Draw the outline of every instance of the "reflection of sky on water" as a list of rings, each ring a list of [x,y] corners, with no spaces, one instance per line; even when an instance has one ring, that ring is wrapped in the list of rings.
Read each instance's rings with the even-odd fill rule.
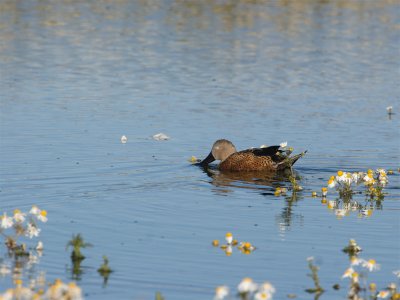
[[[301,292],[309,285],[305,257],[315,255],[321,263],[321,281],[327,287],[337,283],[348,263],[340,250],[353,237],[363,247],[366,258],[377,258],[383,269],[370,276],[381,286],[386,283],[399,259],[398,243],[392,236],[398,231],[399,174],[389,177],[388,194],[370,216],[359,218],[356,211],[338,220],[333,209],[310,196],[312,191],[319,191],[329,177],[339,169],[357,171],[381,167],[397,169],[399,160],[398,75],[399,9],[395,1],[93,1],[7,1],[0,2],[0,170],[1,210],[24,209],[35,203],[49,211],[49,222],[43,230],[45,250],[36,271],[47,270],[49,279],[70,277],[71,266],[64,246],[73,233],[81,232],[95,246],[87,251],[80,283],[90,298],[152,298],[156,290],[161,290],[167,299],[210,299],[215,285],[228,284],[233,288],[246,275],[258,281],[269,280],[277,287],[277,298],[296,292],[298,299],[310,299]],[[203,158],[217,138],[229,138],[240,149],[286,141],[298,152],[308,149],[308,154],[295,165],[304,190],[291,200],[291,193],[280,197],[273,196],[276,186],[290,186],[286,179],[203,172],[186,161],[192,155]],[[229,258],[209,247],[211,241],[229,232],[256,245],[257,251],[248,256],[233,255]],[[106,253],[114,270],[105,289],[96,271]],[[169,141],[157,142],[150,138],[160,131],[172,137]],[[395,113],[389,120],[385,107],[393,104]],[[337,294],[328,290],[323,299],[337,299]],[[122,146],[119,140],[124,133],[129,141]],[[10,285],[12,280],[0,279],[0,286]],[[328,201],[335,201],[338,195],[328,193]]]

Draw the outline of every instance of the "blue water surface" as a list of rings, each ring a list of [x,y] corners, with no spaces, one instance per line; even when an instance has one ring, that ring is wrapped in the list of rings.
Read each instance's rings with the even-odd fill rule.
[[[11,212],[16,208],[26,211],[34,204],[48,211],[49,221],[41,226],[41,236],[45,249],[38,263],[22,275],[25,280],[44,271],[49,282],[59,278],[67,282],[74,279],[69,253],[64,249],[73,234],[79,233],[94,246],[83,250],[86,257],[78,281],[87,299],[153,299],[157,290],[167,299],[212,299],[216,285],[227,284],[234,296],[237,284],[246,276],[258,282],[269,281],[276,287],[275,299],[285,299],[287,294],[296,294],[298,299],[311,299],[304,289],[313,287],[306,259],[314,255],[324,292],[320,299],[342,299],[346,297],[348,280],[340,278],[350,262],[341,250],[353,237],[363,249],[361,258],[374,258],[381,266],[379,271],[368,274],[368,281],[376,283],[381,290],[398,279],[391,272],[400,269],[400,179],[399,82],[400,8],[396,1],[138,1],[2,0],[0,5],[0,212]],[[309,151],[294,167],[304,189],[295,199],[274,196],[275,186],[291,187],[287,179],[227,176],[215,170],[212,176],[187,161],[193,155],[202,159],[208,154],[214,141],[220,138],[230,139],[238,149],[288,142],[295,152]],[[370,168],[393,169],[382,205],[372,206],[372,215],[363,218],[357,211],[340,218],[317,198],[311,198],[311,191],[319,191],[336,171],[365,171]],[[226,231],[241,241],[249,241],[258,248],[248,256],[235,249],[229,257],[221,249],[212,247],[212,239],[223,241]],[[102,264],[102,255],[107,255],[113,270],[106,285],[96,270]],[[14,285],[11,275],[0,277],[0,292]],[[161,132],[171,137],[166,141],[155,141],[151,136]],[[3,263],[12,266],[5,247],[0,247]],[[327,200],[334,200],[339,196],[330,190]],[[386,106],[393,106],[394,115],[387,115]],[[129,137],[126,145],[119,142],[122,135]],[[337,282],[342,287],[337,292],[331,288]],[[358,201],[364,204],[364,196],[358,195]]]

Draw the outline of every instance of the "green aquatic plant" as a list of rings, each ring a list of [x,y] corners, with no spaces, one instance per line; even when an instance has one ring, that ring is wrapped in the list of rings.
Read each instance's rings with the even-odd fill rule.
[[[358,245],[354,239],[350,239],[349,243],[346,247],[341,250],[346,253],[351,257],[356,255],[363,250],[362,249],[359,245]]]
[[[103,276],[109,275],[112,271],[113,272],[111,268],[109,266],[109,261],[107,257],[107,256],[104,255],[103,258],[103,263],[97,271]]]
[[[293,190],[294,192],[297,191],[302,190],[301,186],[298,184],[296,178],[293,176],[289,176],[289,179],[292,185]]]
[[[72,247],[73,248],[72,250],[71,257],[72,261],[80,261],[84,259],[85,259],[85,257],[81,252],[81,248],[93,247],[92,246],[90,243],[86,243],[80,233],[76,235],[73,235],[72,238],[67,244],[66,248]]]
[[[108,279],[110,275],[113,271],[109,266],[109,261],[107,257],[107,256],[104,255],[103,258],[103,263],[97,271],[103,278],[103,285],[104,287],[107,285]]]
[[[306,289],[305,291],[309,293],[322,294],[324,291],[325,290],[321,287],[318,274],[319,266],[318,268],[315,264],[314,266],[314,259],[313,257],[309,257],[308,259],[307,257],[308,265],[309,269],[311,270],[311,274],[307,274],[308,276],[312,278],[315,287],[313,288]]]
[[[156,292],[155,299],[156,300],[165,300],[165,299],[160,292]]]

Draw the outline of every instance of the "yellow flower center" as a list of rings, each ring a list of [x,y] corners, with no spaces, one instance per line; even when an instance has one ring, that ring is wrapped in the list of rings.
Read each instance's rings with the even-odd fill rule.
[[[244,244],[244,248],[249,249],[251,248],[251,243],[249,242],[247,242]]]
[[[20,279],[16,279],[15,281],[15,285],[22,285],[23,281]]]
[[[47,215],[47,211],[46,210],[42,210],[40,213],[41,216],[46,217]]]
[[[212,243],[213,246],[215,247],[219,245],[219,241],[217,240],[213,240]]]
[[[226,233],[226,237],[232,237],[232,233],[231,232],[227,232],[229,233]]]
[[[321,188],[322,193],[323,192],[326,192],[328,190],[326,189],[328,188],[325,187]]]
[[[370,259],[368,262],[369,264],[374,265],[376,264],[376,261],[374,259]]]
[[[339,170],[337,173],[339,177],[343,175],[343,171]]]
[[[14,211],[14,215],[19,214],[22,212],[18,209],[15,209]]]

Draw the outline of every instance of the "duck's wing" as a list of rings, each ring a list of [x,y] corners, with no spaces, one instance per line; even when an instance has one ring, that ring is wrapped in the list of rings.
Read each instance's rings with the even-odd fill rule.
[[[283,151],[279,150],[280,146],[279,145],[277,146],[271,146],[263,148],[253,148],[241,151],[238,153],[251,153],[255,155],[256,156],[268,156],[273,157],[277,155],[277,153],[281,153]]]

